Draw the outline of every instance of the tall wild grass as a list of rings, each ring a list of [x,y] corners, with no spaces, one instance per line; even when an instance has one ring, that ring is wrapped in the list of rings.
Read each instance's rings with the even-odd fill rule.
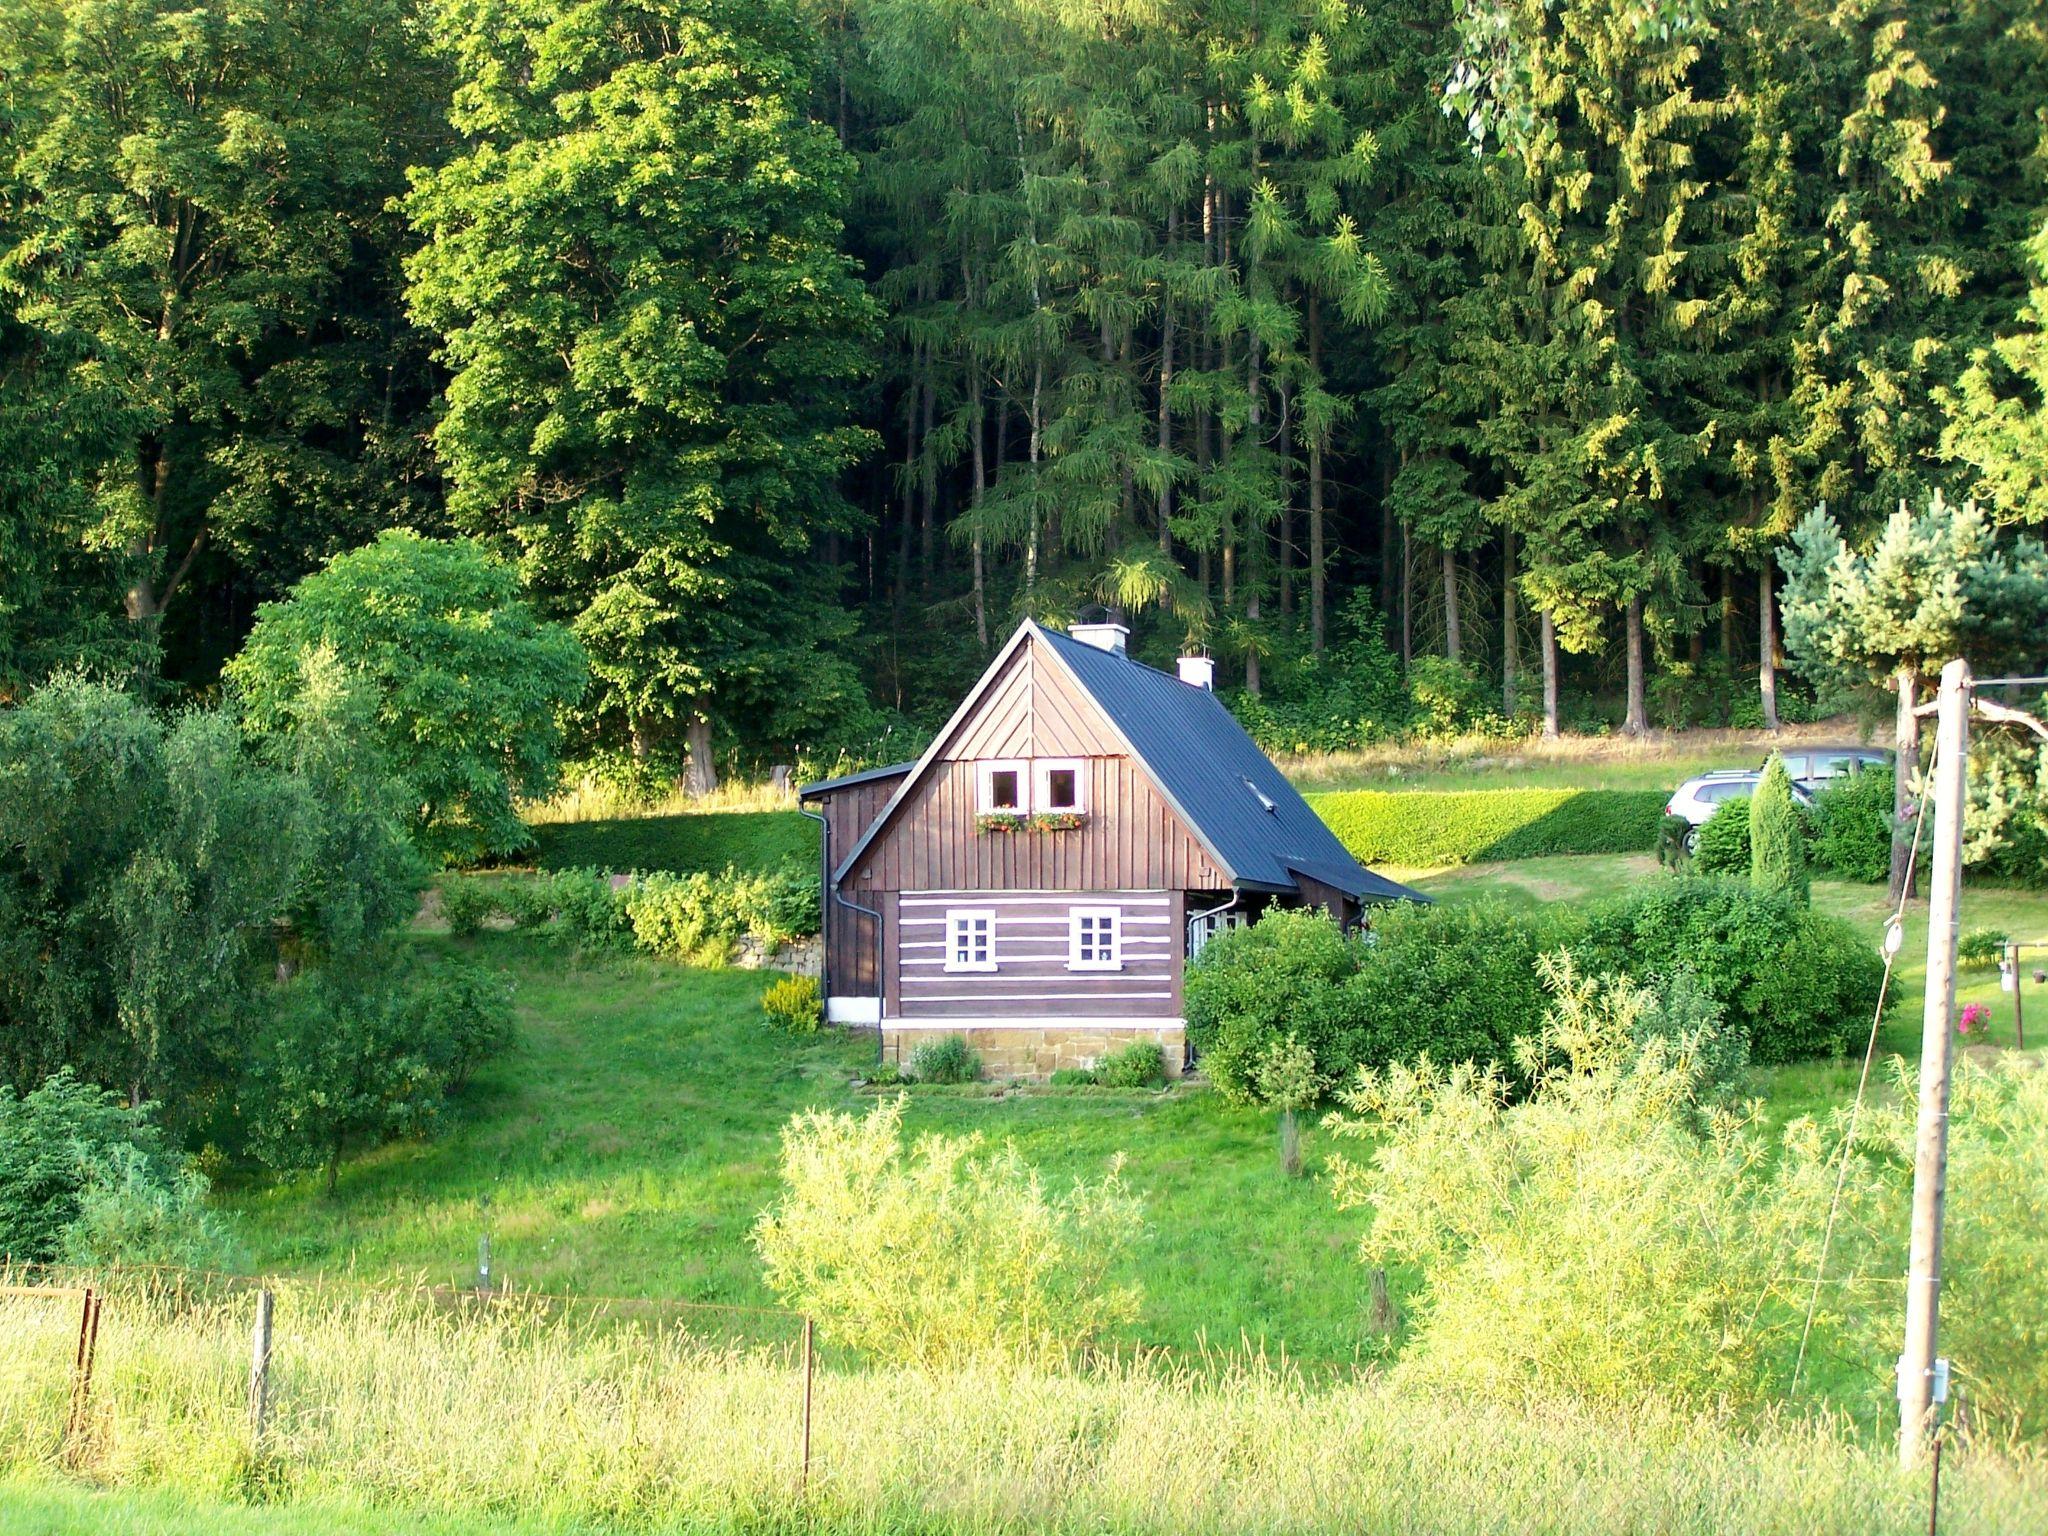
[[[188,1300],[117,1289],[105,1307],[87,1436],[68,1452],[63,1443],[73,1312],[41,1301],[0,1300],[0,1483],[84,1478],[105,1487],[167,1489],[206,1499],[366,1501],[405,1510],[601,1521],[627,1531],[680,1527],[889,1532],[1414,1532],[1902,1533],[1926,1528],[1926,1478],[1900,1475],[1888,1448],[1825,1421],[1724,1422],[1653,1414],[1610,1419],[1541,1403],[1519,1411],[1398,1395],[1371,1379],[1316,1383],[1263,1361],[1127,1362],[1078,1371],[914,1373],[831,1365],[816,1377],[814,1464],[807,1496],[798,1487],[802,1371],[793,1347],[712,1345],[676,1333],[563,1319],[516,1307],[461,1314],[403,1293],[284,1288],[278,1292],[270,1431],[252,1447],[245,1397],[252,1299],[245,1293]],[[1944,1468],[1944,1529],[1956,1535],[2048,1529],[2048,1465],[2024,1452],[1971,1446]]]

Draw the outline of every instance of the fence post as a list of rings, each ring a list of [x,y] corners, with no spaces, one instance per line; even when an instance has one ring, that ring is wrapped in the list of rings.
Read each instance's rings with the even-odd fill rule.
[[[814,1365],[813,1320],[808,1315],[804,1319],[802,1334],[802,1354],[803,1368],[800,1497],[807,1498],[812,1455],[812,1414]]]
[[[83,1291],[78,1340],[75,1353],[71,1410],[66,1431],[66,1443],[75,1449],[75,1441],[84,1431],[89,1401],[101,1301],[99,1293],[89,1284]]]
[[[250,1426],[252,1447],[260,1448],[265,1434],[268,1404],[268,1381],[272,1344],[274,1296],[266,1287],[257,1292],[255,1317],[252,1335],[252,1353],[248,1387]]]

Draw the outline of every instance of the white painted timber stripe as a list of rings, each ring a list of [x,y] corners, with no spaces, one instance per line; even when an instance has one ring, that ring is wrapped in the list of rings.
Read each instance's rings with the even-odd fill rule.
[[[875,1024],[880,1022],[881,999],[873,996],[833,997],[827,999],[826,1014],[828,1022],[839,1024]]]
[[[1037,954],[1019,952],[1013,947],[1006,946],[998,953],[997,962],[1000,968],[1020,964],[1055,962],[1063,966],[1068,965],[1069,957],[1065,949]],[[1136,953],[1127,942],[1123,950],[1128,960],[1139,963],[1152,962],[1156,966],[1168,956],[1157,952]],[[905,957],[901,962],[906,967],[936,967],[946,964],[945,956],[930,957]],[[1161,974],[1165,974],[1165,967],[1159,967]]]
[[[1067,932],[1067,920],[1063,918],[997,918],[997,931],[1012,934],[1023,928],[1056,928],[1061,932]],[[1171,918],[1135,918],[1129,913],[1124,913],[1124,928],[1170,928],[1175,925]],[[897,918],[897,924],[903,928],[944,928],[946,921],[942,918]]]
[[[1172,991],[1120,991],[1099,989],[1082,992],[1050,993],[1019,993],[975,992],[960,994],[920,994],[913,1000],[918,1003],[971,1002],[993,1003],[1000,1002],[1036,1002],[1066,1000],[1126,1001],[1171,999]]]
[[[1022,1016],[933,1016],[925,1018],[909,1018],[893,1015],[882,1022],[885,1033],[913,1030],[1004,1029],[1039,1029],[1043,1028],[1084,1029],[1092,1028],[1143,1031],[1161,1030],[1184,1027],[1186,1021],[1180,1017],[1080,1016],[1058,1015],[1036,1017]]]
[[[911,906],[954,905],[966,900],[983,903],[1039,904],[1070,901],[1095,902],[1114,900],[1127,905],[1168,905],[1170,898],[1151,892],[1072,890],[1036,892],[958,890],[946,892],[901,893],[898,905]]]
[[[1002,931],[1004,953],[1019,952],[1028,957],[1065,958],[1069,952],[1065,935],[1036,936],[1019,936],[1014,931],[1015,925],[1008,925]],[[1174,940],[1168,935],[1150,935],[1132,934],[1123,939],[1123,949],[1159,949],[1171,952]],[[948,946],[945,940],[907,940],[899,945],[902,950],[945,950]],[[1036,950],[1030,949],[1032,945],[1041,946]]]

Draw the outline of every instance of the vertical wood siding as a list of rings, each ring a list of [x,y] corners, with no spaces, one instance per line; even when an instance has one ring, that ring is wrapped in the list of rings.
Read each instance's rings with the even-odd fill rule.
[[[832,997],[870,997],[878,995],[880,970],[877,926],[875,919],[828,898],[824,906],[823,925],[827,979]],[[835,865],[846,857],[908,774],[867,781],[818,795],[818,807],[827,820],[829,859]],[[844,892],[849,900],[871,908],[877,904],[850,886]]]
[[[1020,647],[974,713],[942,748],[928,775],[849,873],[844,888],[853,899],[872,906],[866,893],[948,890],[1086,891],[1215,889],[1230,884],[1184,824],[1153,788],[1143,768],[1128,759],[1098,707],[1034,644]],[[1070,831],[981,832],[978,828],[977,760],[1032,757],[1081,758],[1086,776],[1086,825]]]

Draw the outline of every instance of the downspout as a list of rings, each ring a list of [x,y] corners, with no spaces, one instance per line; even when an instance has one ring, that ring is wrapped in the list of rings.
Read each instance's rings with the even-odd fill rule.
[[[881,953],[883,948],[882,915],[878,910],[862,906],[846,898],[831,874],[829,822],[822,813],[805,810],[799,804],[800,813],[817,822],[821,829],[821,927],[828,926],[829,912],[832,903],[874,919],[877,939],[877,1021],[876,1026],[877,1066],[884,1061],[884,1041],[882,1016],[885,999],[885,986],[881,971]],[[829,973],[829,961],[821,956],[821,999],[830,998],[824,983]],[[830,945],[828,936],[823,946],[828,957]]]

